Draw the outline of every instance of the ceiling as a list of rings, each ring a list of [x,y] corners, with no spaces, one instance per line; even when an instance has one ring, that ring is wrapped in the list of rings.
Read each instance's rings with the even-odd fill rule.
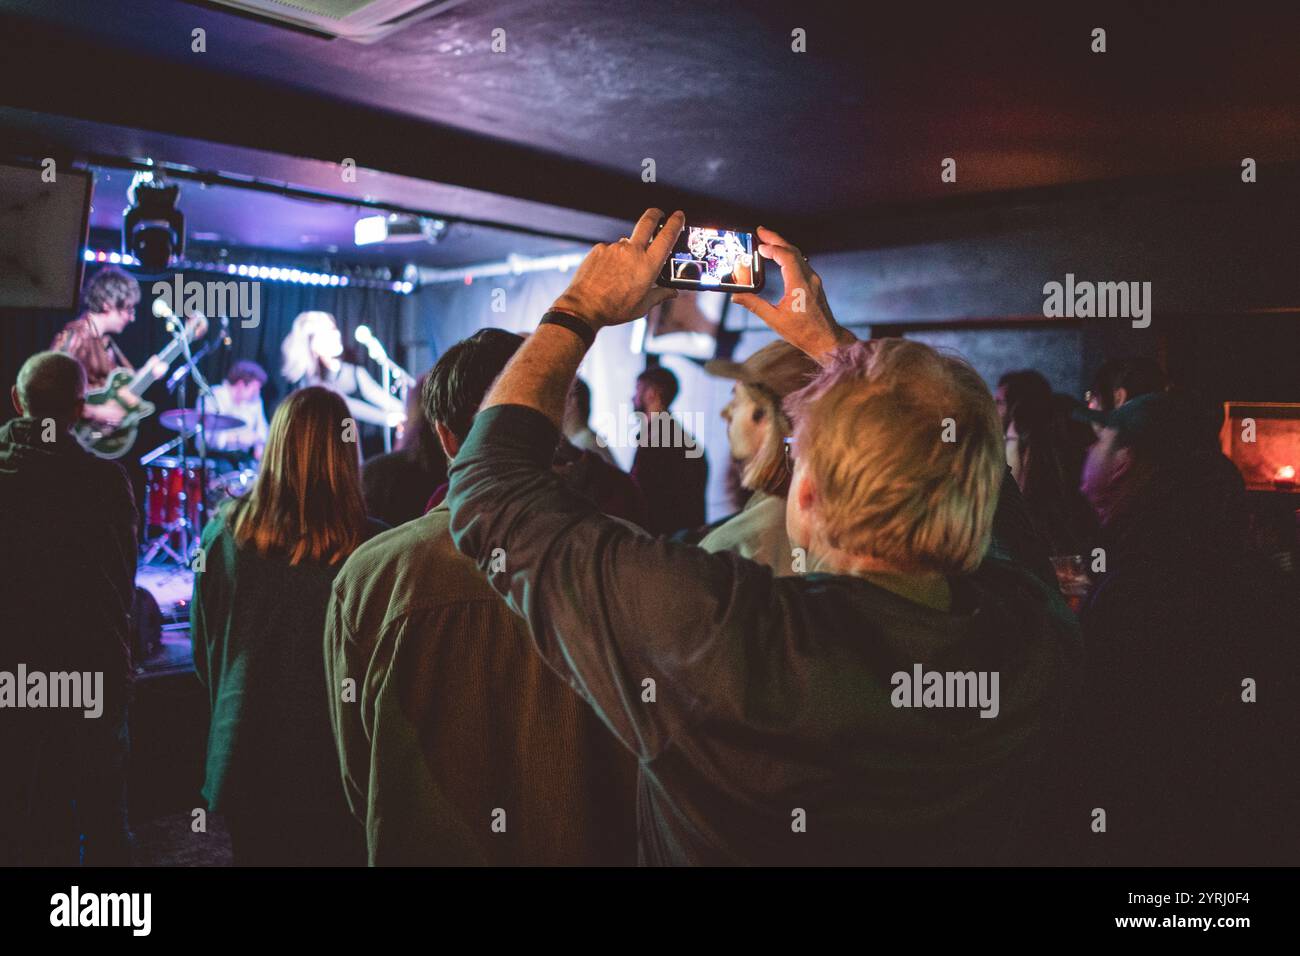
[[[0,0],[0,99],[0,126],[74,150],[168,160],[241,174],[260,164],[283,180],[359,199],[376,199],[582,239],[613,238],[644,205],[680,206],[698,217],[780,225],[829,245],[851,243],[857,225],[906,212],[1105,182],[1234,168],[1248,155],[1262,165],[1300,161],[1300,6],[1253,4],[1236,16],[1206,5],[1159,2],[968,8],[751,0],[744,3],[469,0],[372,45],[328,40],[185,0]],[[347,239],[355,209],[269,205],[253,220],[191,190],[194,228],[269,245],[316,237],[326,246]],[[516,240],[481,223],[462,236],[464,256],[493,254]],[[365,175],[357,185],[340,183],[335,162],[352,156]],[[1107,29],[1107,53],[1090,53],[1091,30]],[[429,263],[469,261],[446,249],[429,251]],[[807,53],[791,52],[791,29],[806,29]],[[940,181],[943,158],[957,160],[957,182]],[[205,29],[207,52],[191,52],[191,31]],[[506,30],[507,52],[491,52],[492,30]],[[655,160],[656,183],[641,181],[646,158]]]
[[[178,206],[186,217],[187,239],[191,246],[292,251],[352,263],[398,265],[409,263],[446,268],[503,260],[510,256],[542,256],[580,249],[575,243],[453,220],[436,245],[416,242],[358,247],[354,244],[354,226],[359,217],[375,215],[377,211],[356,205],[256,192],[237,187],[180,181],[181,193]],[[127,192],[134,176],[131,170],[97,168],[90,223],[93,230],[111,230],[114,242],[120,234],[123,214],[129,205]]]

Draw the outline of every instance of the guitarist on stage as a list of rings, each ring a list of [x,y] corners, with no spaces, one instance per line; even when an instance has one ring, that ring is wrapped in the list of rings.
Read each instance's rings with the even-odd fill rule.
[[[101,269],[87,282],[83,290],[83,312],[79,317],[66,325],[52,341],[51,350],[64,352],[77,360],[85,369],[88,391],[104,388],[111,372],[118,368],[134,369],[111,337],[122,332],[135,318],[135,308],[141,297],[138,282],[130,275],[117,267],[109,266]],[[116,427],[125,415],[124,409],[114,401],[98,405],[86,404],[83,417],[110,428]],[[129,406],[134,403],[129,395],[123,398]]]

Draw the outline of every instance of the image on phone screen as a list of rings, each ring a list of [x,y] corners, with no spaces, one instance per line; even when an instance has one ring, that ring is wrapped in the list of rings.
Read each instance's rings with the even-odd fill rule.
[[[681,233],[665,265],[661,280],[678,288],[704,290],[715,289],[723,291],[754,291],[761,288],[761,264],[757,263],[755,236],[752,232],[688,225]]]

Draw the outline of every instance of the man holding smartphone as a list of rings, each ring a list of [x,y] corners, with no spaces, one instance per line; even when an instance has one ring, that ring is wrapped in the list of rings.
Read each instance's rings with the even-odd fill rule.
[[[817,276],[797,249],[771,230],[759,229],[759,254],[780,264],[785,289],[775,305],[748,293],[734,297],[824,369],[795,400],[794,472],[787,507],[787,531],[808,573],[783,579],[751,560],[639,535],[564,488],[548,470],[570,382],[599,328],[631,321],[677,293],[654,283],[685,222],[679,211],[654,235],[663,213],[648,209],[628,238],[592,249],[569,286],[493,386],[449,474],[453,540],[529,623],[536,649],[583,694],[612,731],[640,759],[639,848],[641,862],[656,864],[1008,863],[1025,861],[1043,846],[1042,814],[1052,777],[1045,755],[1055,750],[1081,665],[1079,630],[1049,576],[1037,541],[1024,535],[1003,539],[1003,530],[1025,528],[1014,483],[1006,480],[998,418],[987,388],[968,365],[913,342],[861,343],[835,322]],[[896,681],[913,673],[974,674],[1001,690],[995,709],[937,695],[943,714],[914,710]]]

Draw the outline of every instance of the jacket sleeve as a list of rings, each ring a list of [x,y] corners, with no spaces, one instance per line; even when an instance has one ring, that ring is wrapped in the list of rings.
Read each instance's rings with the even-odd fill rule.
[[[336,742],[343,789],[350,811],[364,826],[367,822],[367,808],[370,773],[370,744],[366,734],[362,714],[362,696],[365,680],[365,662],[358,659],[357,646],[343,615],[337,587],[328,604],[323,645],[328,707],[333,736]],[[347,701],[342,694],[343,681],[350,678],[355,681],[355,691]]]
[[[594,505],[566,488],[549,467],[559,434],[546,417],[527,407],[502,405],[481,412],[450,469],[451,530],[456,546],[486,571],[490,583],[529,624],[535,644],[546,659],[586,699],[623,743],[645,760],[656,756],[679,728],[697,716],[710,695],[744,695],[738,642],[759,641],[775,597],[770,570],[732,555],[711,555],[697,548],[651,538],[599,513]]]

